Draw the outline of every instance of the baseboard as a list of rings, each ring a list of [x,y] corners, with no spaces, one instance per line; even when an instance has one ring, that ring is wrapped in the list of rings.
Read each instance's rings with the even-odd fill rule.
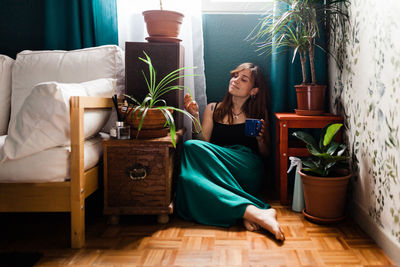
[[[351,213],[353,218],[357,223],[384,251],[394,262],[396,265],[400,266],[400,246],[398,242],[394,238],[383,231],[371,218],[366,210],[357,203],[353,201],[352,204],[352,209]]]

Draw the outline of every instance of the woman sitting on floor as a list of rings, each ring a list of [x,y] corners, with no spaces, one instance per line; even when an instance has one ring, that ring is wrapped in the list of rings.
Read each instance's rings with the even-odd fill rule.
[[[178,181],[176,196],[176,206],[178,214],[185,219],[208,225],[228,227],[235,224],[239,219],[243,219],[243,224],[247,230],[254,231],[263,228],[272,233],[277,240],[284,240],[284,233],[277,220],[276,210],[270,207],[270,205],[261,200],[261,186],[264,175],[264,165],[261,157],[269,155],[270,145],[268,130],[267,95],[267,90],[263,75],[259,67],[251,63],[243,63],[231,72],[231,77],[226,95],[220,103],[211,103],[205,108],[201,132],[194,124],[194,140],[189,140],[184,143],[180,175]],[[247,118],[262,119],[262,128],[258,137],[250,137],[245,135],[245,122]],[[199,111],[197,103],[187,94],[184,101],[186,110],[199,119]]]

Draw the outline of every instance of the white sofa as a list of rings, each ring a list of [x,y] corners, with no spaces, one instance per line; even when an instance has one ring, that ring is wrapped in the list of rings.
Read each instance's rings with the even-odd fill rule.
[[[71,212],[71,247],[81,248],[85,242],[85,198],[98,188],[98,170],[97,163],[101,155],[101,139],[96,135],[106,124],[110,124],[114,118],[110,118],[112,103],[110,97],[115,93],[120,94],[124,93],[124,53],[118,46],[109,45],[70,51],[21,51],[14,60],[0,54],[0,212]]]

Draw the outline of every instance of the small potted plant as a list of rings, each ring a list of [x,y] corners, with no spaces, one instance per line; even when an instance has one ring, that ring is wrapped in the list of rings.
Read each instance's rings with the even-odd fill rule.
[[[138,57],[139,59],[148,65],[148,78],[143,70],[143,75],[147,85],[148,92],[142,101],[140,101],[130,95],[125,95],[128,99],[130,103],[125,109],[127,113],[127,123],[134,127],[137,139],[142,129],[150,131],[154,130],[156,134],[154,135],[148,135],[144,137],[158,137],[160,132],[161,136],[165,135],[164,126],[168,126],[172,142],[175,148],[175,142],[176,128],[174,118],[172,114],[174,111],[182,113],[187,116],[201,128],[200,122],[187,111],[172,106],[168,106],[165,100],[160,97],[174,90],[183,90],[184,86],[174,83],[178,80],[186,76],[180,73],[186,68],[180,68],[172,71],[158,82],[156,79],[156,70],[152,63],[151,58],[143,51],[145,58]]]
[[[323,29],[334,38],[336,33],[331,33],[333,28],[338,24],[343,25],[348,19],[348,15],[345,8],[341,8],[343,4],[347,4],[349,0],[335,0],[331,1],[309,0],[278,0],[276,3],[288,9],[281,13],[275,14],[271,12],[261,19],[260,22],[249,35],[248,39],[253,41],[258,47],[257,51],[261,51],[270,54],[274,51],[281,53],[289,50],[293,51],[292,64],[298,54],[300,59],[302,70],[302,83],[295,86],[296,90],[298,109],[295,110],[298,115],[318,115],[324,112],[324,102],[326,85],[318,85],[317,83],[314,63],[316,47],[327,53],[322,44],[316,43],[320,34],[320,30]],[[311,77],[311,83],[308,83],[307,69],[306,68],[307,59],[308,59]]]
[[[150,42],[180,42],[181,40],[177,38],[179,34],[182,21],[185,16],[181,13],[175,11],[163,10],[162,0],[159,1],[160,6],[160,10],[148,10],[143,12],[144,19],[146,23],[146,26],[149,37],[146,37],[146,40]]]
[[[348,158],[345,154],[347,147],[345,144],[340,144],[334,141],[342,125],[340,122],[333,124],[329,124],[322,129],[320,141],[318,143],[311,134],[301,131],[297,131],[292,134],[307,144],[306,146],[311,156],[302,159],[303,168],[299,172],[303,185],[305,204],[305,209],[302,213],[308,218],[317,222],[334,222],[342,220],[345,216],[344,212],[347,188],[348,182],[351,176],[348,165]]]

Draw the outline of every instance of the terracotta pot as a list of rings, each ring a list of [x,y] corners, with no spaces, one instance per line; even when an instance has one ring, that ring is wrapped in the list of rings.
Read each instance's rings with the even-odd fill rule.
[[[169,128],[164,126],[166,126],[166,120],[164,114],[160,110],[151,108],[148,111],[143,122],[142,127],[140,131],[136,130],[138,129],[141,118],[137,118],[138,110],[131,117],[131,112],[128,113],[125,119],[125,123],[131,126],[131,136],[134,136],[136,138],[154,138],[167,136],[169,132]],[[173,109],[169,111],[173,114]]]
[[[326,85],[319,85],[304,84],[300,85],[295,85],[296,90],[297,100],[298,109],[295,110],[297,115],[319,115],[324,112],[325,92]]]
[[[178,12],[173,11],[161,10],[149,10],[143,12],[144,19],[146,23],[147,31],[150,37],[160,37],[175,38],[179,35],[180,29],[184,15]]]
[[[345,204],[347,187],[351,174],[346,170],[345,175],[337,177],[319,177],[307,175],[300,170],[299,173],[301,177],[303,185],[305,204],[305,213],[315,220],[322,222],[333,222],[345,217]]]
[[[147,113],[144,119],[141,130],[156,129],[161,129],[165,128],[166,120],[164,115],[159,109],[155,109],[151,108],[147,111]],[[134,129],[138,129],[140,123],[141,117],[137,118],[137,115],[139,111],[138,110],[133,114],[134,115],[128,114],[126,122],[131,125]],[[171,113],[174,110],[170,110]]]

